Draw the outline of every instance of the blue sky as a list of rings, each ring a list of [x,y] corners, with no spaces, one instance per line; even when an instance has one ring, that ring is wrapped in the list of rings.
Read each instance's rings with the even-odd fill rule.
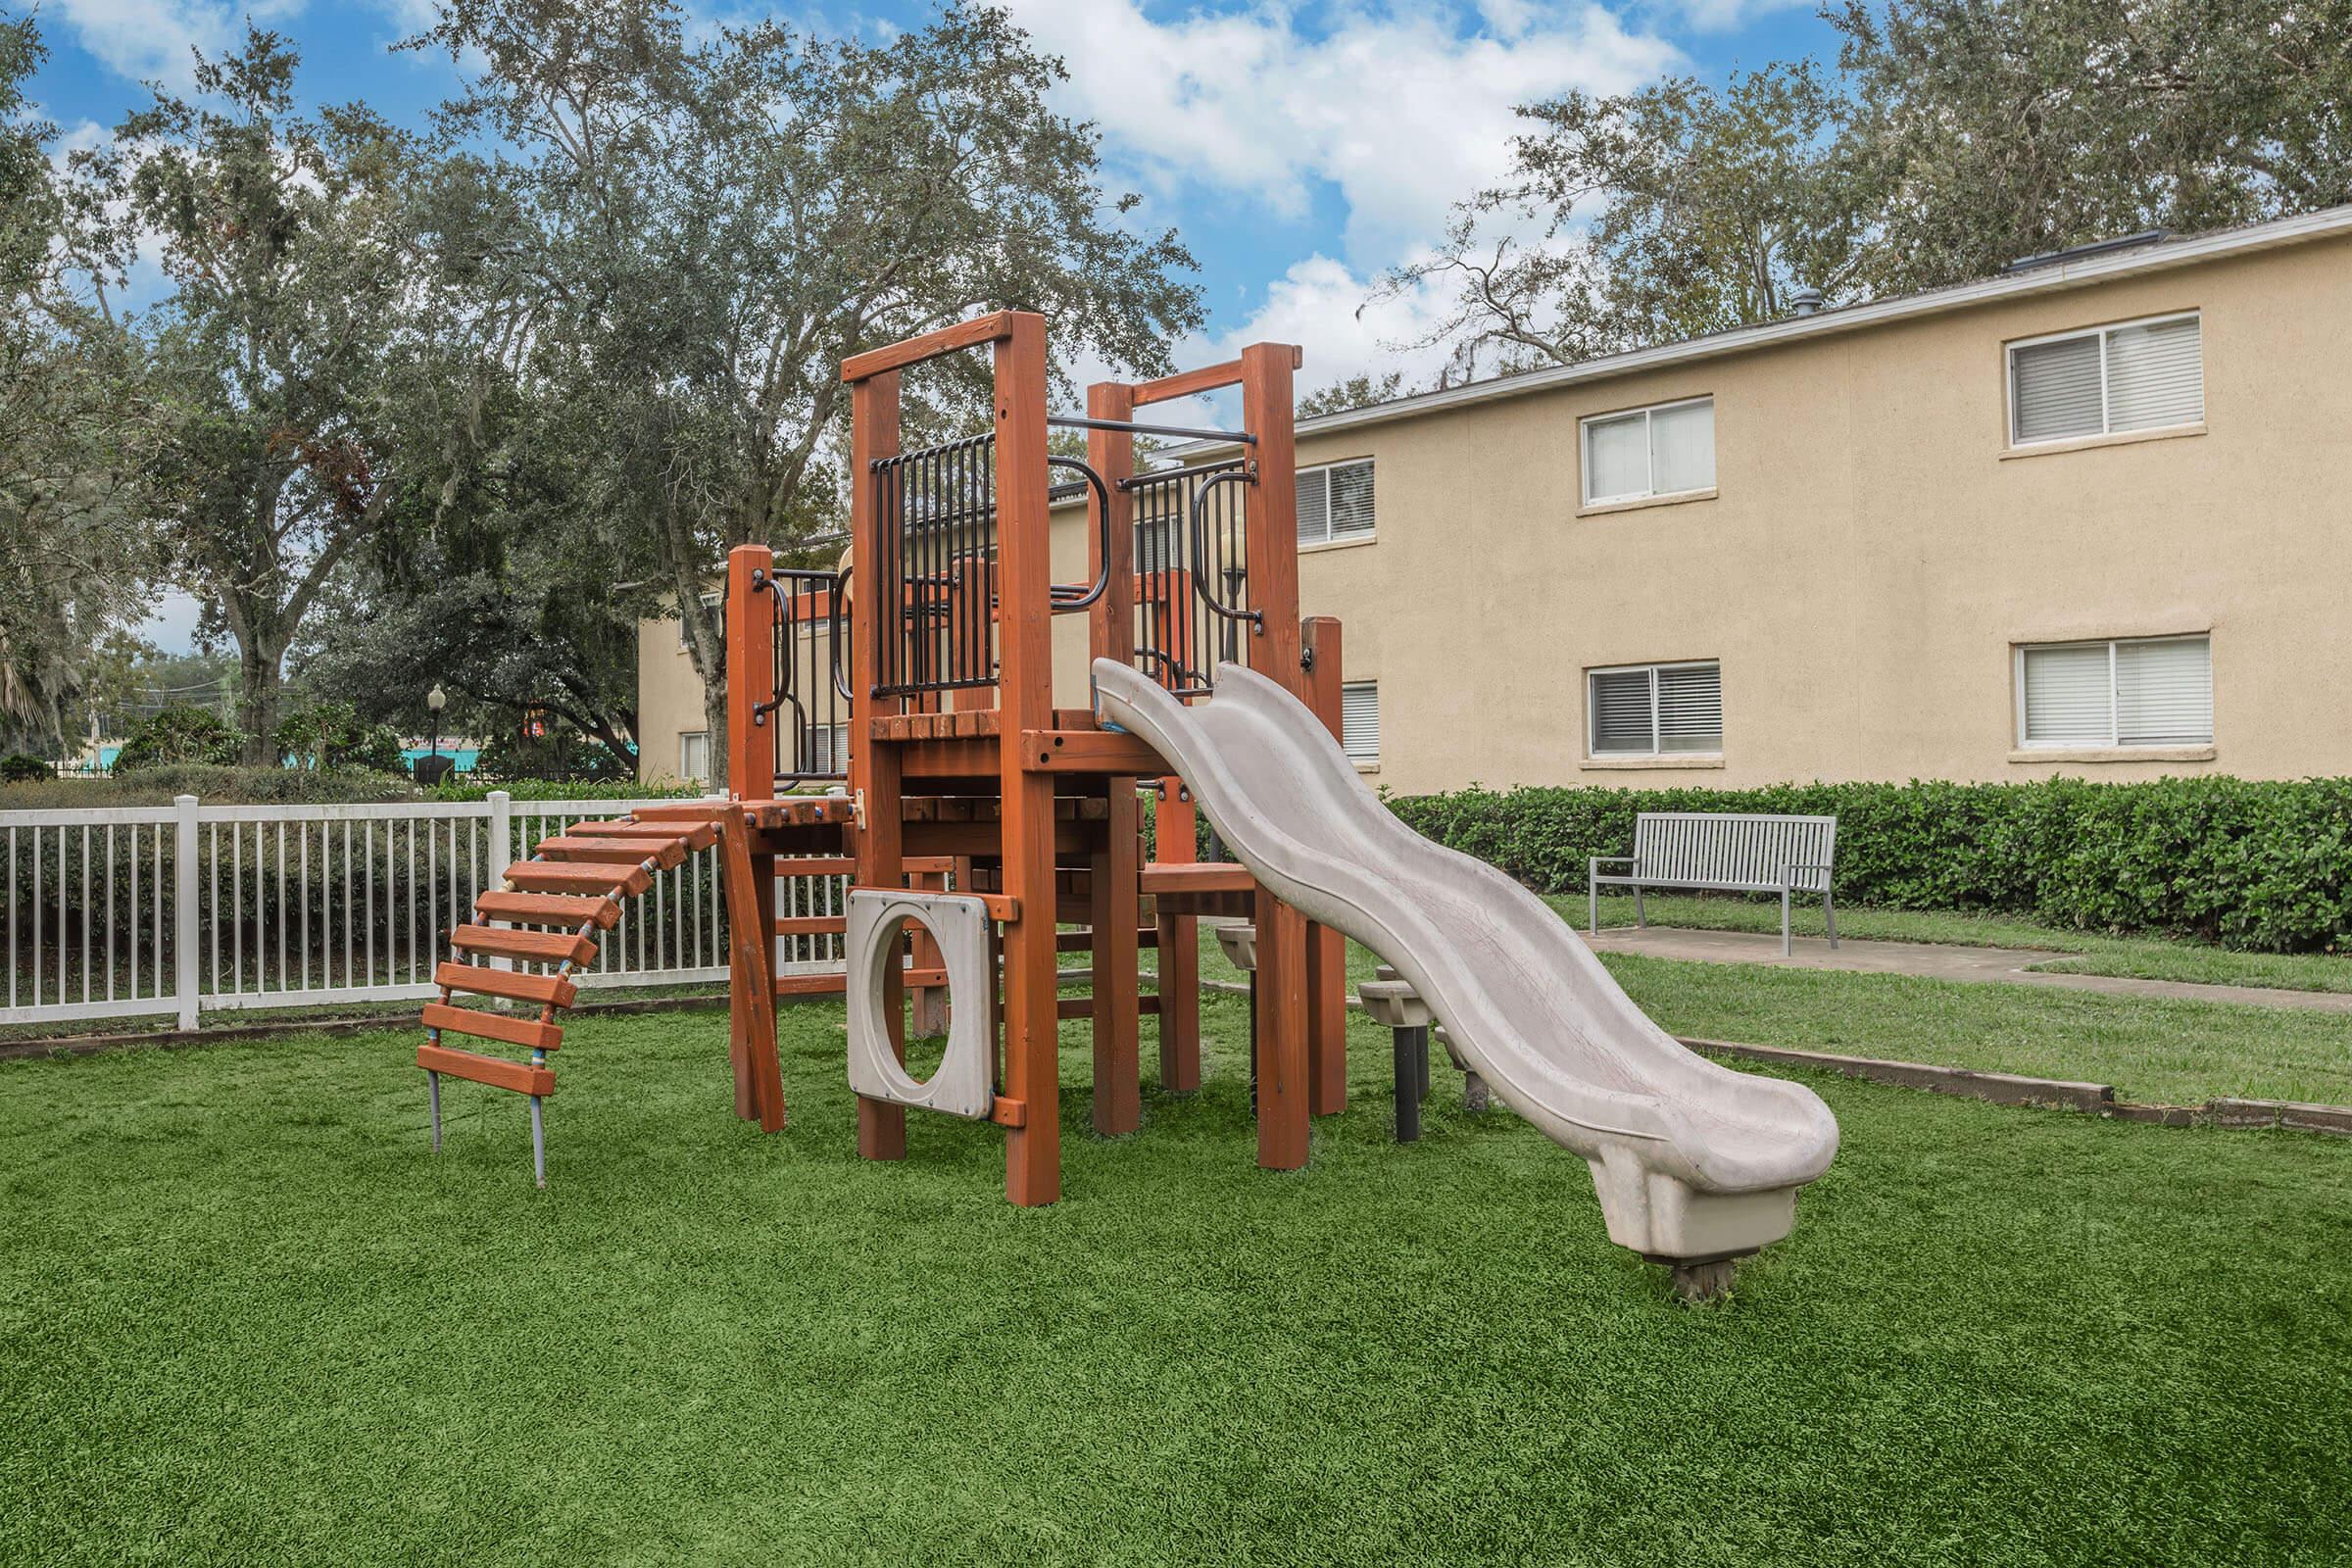
[[[1059,106],[1102,126],[1108,185],[1143,195],[1142,222],[1177,227],[1199,259],[1209,321],[1200,341],[1179,347],[1179,360],[1200,362],[1249,340],[1288,340],[1306,346],[1302,389],[1367,369],[1432,370],[1434,356],[1400,355],[1387,345],[1414,338],[1441,304],[1435,296],[1393,300],[1358,316],[1373,281],[1440,236],[1449,204],[1505,170],[1512,105],[1574,87],[1613,92],[1680,72],[1718,81],[1730,71],[1807,54],[1834,59],[1837,38],[1802,0],[1631,0],[1618,4],[1501,0],[1394,0],[1387,4],[1248,4],[1233,0],[1003,0],[1019,22],[1071,68]],[[314,102],[364,98],[393,119],[419,123],[457,79],[442,58],[387,50],[431,12],[428,0],[38,0],[51,60],[32,86],[41,111],[74,141],[94,139],[144,97],[143,79],[186,87],[192,49],[227,46],[246,16],[294,39],[305,61],[300,88]],[[819,0],[773,9],[780,18],[822,30],[878,32],[918,24],[931,7],[903,0]],[[152,633],[170,646],[185,647],[187,607],[175,605]],[[703,17],[742,16],[748,8],[695,0]]]

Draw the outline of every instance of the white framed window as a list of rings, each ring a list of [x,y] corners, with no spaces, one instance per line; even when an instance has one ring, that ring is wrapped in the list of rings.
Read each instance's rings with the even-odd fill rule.
[[[1588,672],[1588,748],[1592,757],[1702,754],[1721,753],[1723,734],[1719,662],[1706,661],[1592,669]]]
[[[1348,760],[1361,766],[1377,765],[1380,760],[1380,713],[1378,685],[1376,681],[1342,683],[1342,747]]]
[[[1298,545],[1306,546],[1372,538],[1375,530],[1375,465],[1369,458],[1299,470],[1297,475],[1297,524]]]
[[[846,772],[848,763],[848,738],[846,725],[835,724],[814,727],[806,733],[804,739],[809,750],[808,771],[818,774]]]
[[[2011,446],[2194,424],[2204,418],[2200,315],[2190,312],[2015,342],[2008,347]]]
[[[698,596],[701,604],[706,608],[716,609],[722,604],[723,594],[717,591],[704,593]],[[678,621],[678,646],[681,651],[687,650],[690,645],[686,621],[682,615]]]
[[[2214,731],[2209,634],[2025,645],[2015,649],[2016,718],[2019,749],[2119,748],[2211,745]]]
[[[680,733],[678,775],[681,781],[709,783],[710,774],[710,738],[707,729]]]
[[[1583,418],[1580,422],[1584,505],[1588,506],[1701,492],[1715,486],[1715,450],[1712,396]]]

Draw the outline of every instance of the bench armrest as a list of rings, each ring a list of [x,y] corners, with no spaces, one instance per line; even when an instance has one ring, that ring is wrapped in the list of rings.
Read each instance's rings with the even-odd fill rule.
[[[1601,856],[1589,858],[1589,875],[1595,873],[1602,864],[1625,864],[1639,866],[1639,857],[1629,856]]]

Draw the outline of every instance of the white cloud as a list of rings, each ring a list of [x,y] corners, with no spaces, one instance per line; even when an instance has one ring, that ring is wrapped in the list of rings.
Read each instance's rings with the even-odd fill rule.
[[[254,0],[242,5],[225,0],[55,0],[57,14],[64,18],[81,48],[122,75],[140,81],[158,80],[177,92],[192,88],[196,51],[216,57],[236,46],[247,18],[261,25],[300,11],[305,0]]]
[[[1628,32],[1613,14],[1594,3],[1544,8],[1524,0],[1486,0],[1472,12],[1449,0],[1405,0],[1382,10],[1341,10],[1327,32],[1313,36],[1281,0],[1240,14],[1191,14],[1163,22],[1147,17],[1137,0],[1009,0],[1018,23],[1072,67],[1064,101],[1102,126],[1111,160],[1168,195],[1190,186],[1245,194],[1291,218],[1305,211],[1319,180],[1334,184],[1349,212],[1341,251],[1355,265],[1380,266],[1435,236],[1450,205],[1507,171],[1515,105],[1574,87],[1617,92],[1653,78],[1682,58],[1663,38]]]
[[[1692,30],[1703,32],[1721,32],[1740,29],[1773,13],[1806,4],[1808,0],[1670,0],[1667,9]]]

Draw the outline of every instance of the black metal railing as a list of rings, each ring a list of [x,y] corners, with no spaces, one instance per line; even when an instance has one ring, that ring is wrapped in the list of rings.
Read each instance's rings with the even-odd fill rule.
[[[868,480],[874,487],[879,580],[874,586],[879,634],[872,690],[878,697],[995,685],[999,667],[994,608],[997,594],[995,473],[996,442],[992,432],[875,461]]]
[[[771,597],[774,647],[771,695],[754,709],[754,722],[769,729],[772,739],[775,779],[778,790],[805,783],[846,779],[848,772],[848,725],[852,716],[848,671],[848,639],[841,574],[831,570],[776,567],[759,577],[757,585]]]
[[[1212,689],[1214,665],[1221,661],[1240,662],[1255,612],[1250,603],[1245,524],[1245,494],[1251,470],[1247,460],[1237,459],[1136,476],[1122,483],[1135,499],[1136,643],[1138,666],[1178,696],[1204,695]]]

